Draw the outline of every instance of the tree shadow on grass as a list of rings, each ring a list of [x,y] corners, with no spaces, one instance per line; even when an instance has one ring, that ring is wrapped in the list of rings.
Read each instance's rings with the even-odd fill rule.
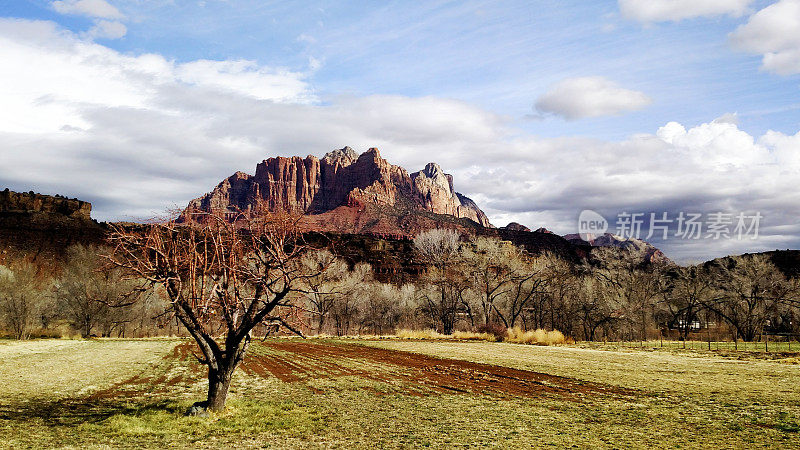
[[[75,426],[86,423],[97,423],[116,415],[138,416],[154,412],[166,412],[172,414],[182,414],[186,406],[173,399],[119,399],[68,398],[60,400],[39,400],[33,399],[24,402],[0,404],[0,421],[20,422],[39,421],[47,426],[59,427],[64,426]]]

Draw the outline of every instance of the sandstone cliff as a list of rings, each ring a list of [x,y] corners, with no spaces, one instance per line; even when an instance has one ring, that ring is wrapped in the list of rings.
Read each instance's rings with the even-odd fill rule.
[[[406,235],[434,226],[437,219],[435,215],[450,216],[457,219],[467,219],[482,227],[492,227],[487,217],[472,200],[454,191],[452,176],[443,172],[437,164],[431,162],[423,170],[410,174],[404,168],[388,163],[375,147],[359,155],[350,148],[345,148],[327,153],[321,160],[315,156],[270,158],[258,164],[254,175],[238,172],[224,180],[211,192],[190,202],[181,217],[183,221],[198,220],[204,213],[223,214],[233,219],[239,212],[247,212],[258,208],[306,215],[304,222],[307,227],[318,231],[367,232]]]
[[[91,220],[91,204],[86,202],[75,199],[70,199],[60,196],[53,196],[38,194],[33,192],[23,193],[14,192],[7,189],[0,191],[0,213],[19,213],[34,214],[32,213],[56,214],[79,220]]]
[[[98,244],[103,242],[105,235],[104,228],[91,219],[91,203],[63,197],[38,194],[32,192],[20,193],[6,189],[0,192],[0,265],[7,258],[23,257],[34,262],[52,262],[60,260],[63,256],[67,247],[75,243]]]

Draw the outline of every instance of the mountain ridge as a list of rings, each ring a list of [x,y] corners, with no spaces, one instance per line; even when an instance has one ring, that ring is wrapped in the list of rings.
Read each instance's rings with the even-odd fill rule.
[[[270,212],[283,212],[303,215],[302,226],[315,231],[375,232],[402,235],[412,235],[424,229],[435,227],[435,222],[453,222],[449,219],[433,217],[429,214],[456,218],[455,228],[472,228],[462,220],[470,221],[481,227],[493,228],[486,214],[470,199],[454,190],[452,175],[445,173],[437,163],[428,163],[423,170],[412,173],[383,159],[377,148],[372,148],[359,155],[349,146],[329,152],[321,159],[311,155],[304,158],[298,156],[269,158],[258,164],[254,175],[237,172],[222,181],[210,192],[189,202],[179,218],[181,222],[202,221],[205,215],[221,215],[232,220],[240,214],[263,208]]]

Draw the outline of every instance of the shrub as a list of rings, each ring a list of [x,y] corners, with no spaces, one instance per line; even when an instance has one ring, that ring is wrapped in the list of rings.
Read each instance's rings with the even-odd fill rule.
[[[482,340],[490,342],[495,342],[503,338],[498,339],[498,337],[494,334],[486,332],[455,331],[452,336],[453,339],[468,340]]]
[[[448,336],[439,333],[432,329],[420,330],[399,329],[396,334],[399,338],[406,339],[444,339]]]
[[[480,326],[477,331],[480,333],[490,334],[494,336],[494,341],[502,341],[506,338],[507,334],[507,328],[500,324],[493,323],[489,323]]]
[[[396,332],[396,336],[403,339],[417,339],[440,340],[456,339],[461,340],[483,340],[491,342],[495,342],[499,340],[495,334],[484,332],[456,331],[451,335],[442,334],[432,329],[420,330],[401,329]]]
[[[506,342],[525,344],[545,345],[564,344],[566,340],[563,334],[557,330],[547,331],[542,329],[538,329],[534,331],[524,331],[519,327],[515,327],[507,330]]]

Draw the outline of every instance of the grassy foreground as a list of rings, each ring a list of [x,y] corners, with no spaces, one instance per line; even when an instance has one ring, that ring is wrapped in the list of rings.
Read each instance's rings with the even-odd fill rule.
[[[15,448],[114,448],[167,447],[190,448],[270,447],[322,448],[415,447],[537,446],[726,448],[800,447],[800,367],[790,359],[744,360],[688,352],[612,351],[565,346],[547,347],[481,342],[271,340],[253,345],[250,357],[238,373],[227,412],[207,418],[183,416],[185,409],[205,394],[204,371],[193,361],[191,342],[172,340],[53,341],[21,342],[0,341],[0,446]]]

